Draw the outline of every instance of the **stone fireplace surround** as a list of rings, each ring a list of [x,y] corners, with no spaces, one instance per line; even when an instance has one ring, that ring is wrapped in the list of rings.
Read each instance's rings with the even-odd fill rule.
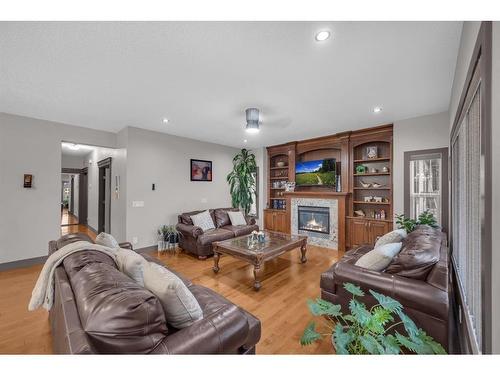
[[[316,236],[312,233],[306,234],[308,232],[301,232],[300,234],[304,234],[308,235],[308,243],[323,247],[339,250],[338,242],[339,238],[338,237],[339,227],[338,216],[339,214],[338,199],[315,198],[297,197],[291,197],[291,233],[296,235],[299,234],[298,226],[298,206],[315,207],[328,207],[330,215],[330,229],[329,227],[330,234],[327,236]]]

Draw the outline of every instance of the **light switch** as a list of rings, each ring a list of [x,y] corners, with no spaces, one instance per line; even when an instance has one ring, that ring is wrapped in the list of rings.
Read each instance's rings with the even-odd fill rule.
[[[144,207],[144,201],[133,201],[132,203],[132,207]]]

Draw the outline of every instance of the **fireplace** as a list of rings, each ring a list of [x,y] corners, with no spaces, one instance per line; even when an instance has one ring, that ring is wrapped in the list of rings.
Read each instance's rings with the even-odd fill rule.
[[[329,235],[330,233],[330,208],[326,207],[298,206],[298,231],[304,231]]]

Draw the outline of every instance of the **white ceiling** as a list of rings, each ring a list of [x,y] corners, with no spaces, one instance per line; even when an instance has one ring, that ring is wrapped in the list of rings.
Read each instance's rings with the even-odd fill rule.
[[[248,139],[247,147],[256,147],[365,127],[448,110],[462,22],[134,22],[0,22],[0,111],[116,132],[128,125],[238,147],[244,146],[243,140]],[[244,110],[252,105],[262,110],[261,132],[256,135],[246,135]],[[321,44],[313,39],[319,29],[330,29],[334,36]],[[383,112],[376,114],[372,113],[373,106],[383,106]],[[170,119],[167,125],[162,123],[163,116]]]

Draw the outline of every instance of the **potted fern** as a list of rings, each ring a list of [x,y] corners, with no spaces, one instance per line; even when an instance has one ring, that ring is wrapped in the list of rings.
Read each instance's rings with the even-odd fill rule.
[[[227,176],[227,181],[229,184],[233,207],[242,209],[246,216],[250,211],[256,189],[256,182],[254,177],[254,173],[256,170],[256,166],[255,155],[246,149],[242,149],[233,159],[233,169]]]
[[[349,305],[349,314],[342,313],[340,305],[336,305],[319,298],[315,301],[309,300],[308,305],[310,311],[313,316],[322,317],[324,326],[329,329],[325,332],[317,332],[315,323],[311,322],[306,328],[300,341],[303,346],[308,345],[327,336],[331,336],[331,340],[337,354],[402,354],[412,352],[418,354],[446,354],[444,348],[425,332],[417,327],[413,321],[403,312],[403,306],[397,301],[372,290],[368,291],[379,302],[369,309],[355,297],[363,297],[365,294],[360,287],[350,283],[345,283],[343,288],[353,295]],[[397,326],[403,326],[406,335],[394,330]]]
[[[415,229],[417,225],[428,225],[434,228],[438,227],[436,219],[432,213],[428,211],[424,211],[419,215],[417,220],[406,217],[404,214],[396,215],[396,223],[400,229],[405,229],[409,233]]]

